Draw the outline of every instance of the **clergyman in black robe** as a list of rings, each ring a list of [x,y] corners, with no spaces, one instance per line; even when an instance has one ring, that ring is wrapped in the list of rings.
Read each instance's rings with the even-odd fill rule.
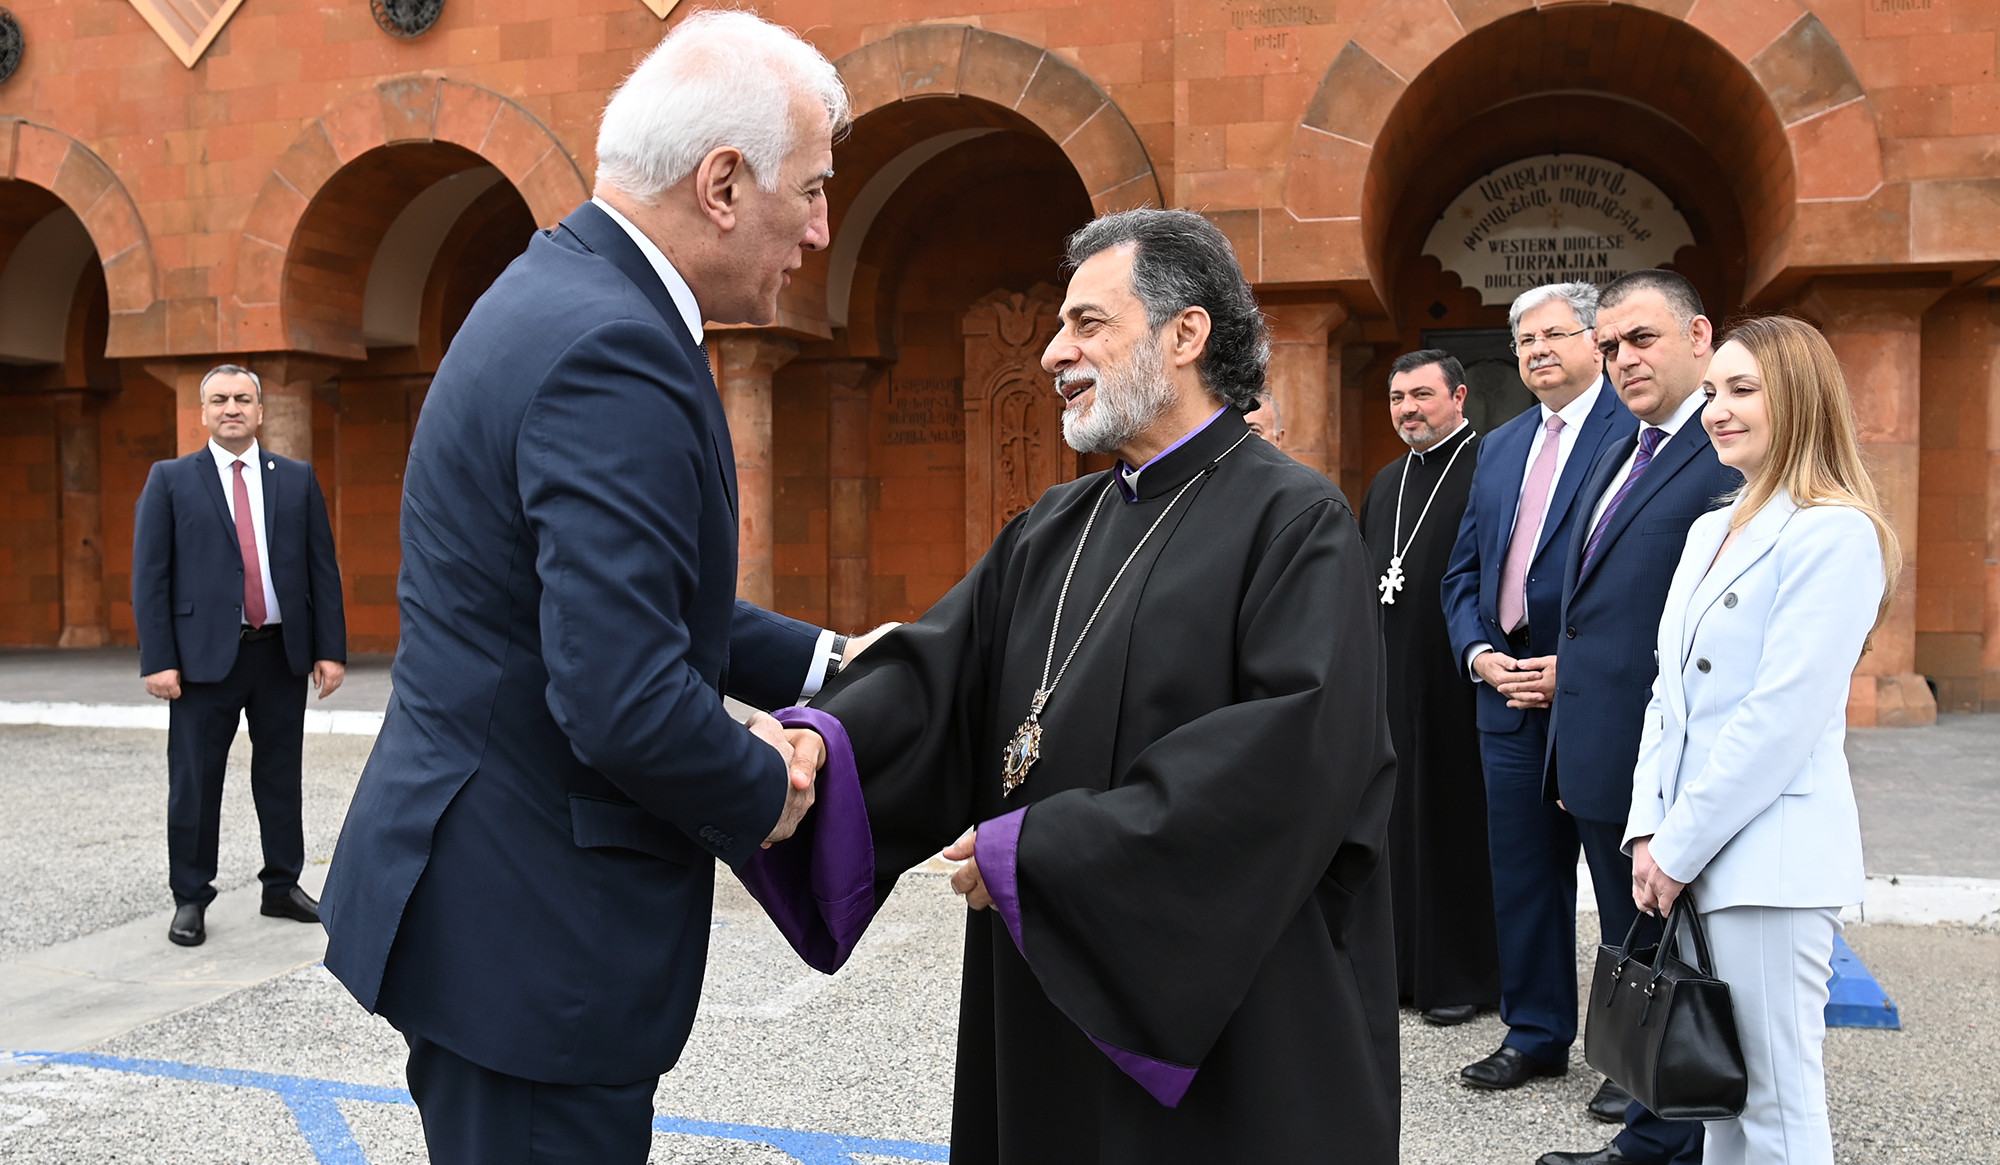
[[[823,970],[837,964],[900,874],[976,825],[975,837],[945,852],[973,857],[953,881],[969,898],[951,1160],[976,1165],[1164,1165],[1229,1161],[1327,1161],[1381,1165],[1397,1160],[1400,1089],[1391,951],[1353,937],[1387,933],[1389,902],[1378,869],[1394,790],[1376,602],[1360,531],[1338,487],[1251,436],[1241,416],[1263,379],[1263,324],[1225,238],[1197,214],[1145,209],[1099,219],[1070,240],[1073,275],[1060,331],[1044,359],[1065,399],[1064,438],[1081,451],[1118,452],[1119,466],[1054,488],[1006,526],[971,573],[921,619],[890,632],[787,721],[820,728],[830,752],[816,807],[799,834],[746,866],[743,877],[799,951]],[[1017,790],[1004,792],[1003,762],[1041,689],[1038,753]],[[872,861],[858,879],[846,857],[872,846]]]
[[[1442,607],[1441,580],[1468,500],[1479,438],[1463,418],[1464,376],[1458,361],[1439,349],[1404,354],[1391,366],[1390,416],[1411,451],[1379,471],[1362,503],[1361,524],[1381,605],[1389,682],[1387,703],[1398,774],[1389,838],[1399,996],[1435,1024],[1458,1024],[1499,1003],[1499,980],[1483,779],[1472,687],[1454,661]]]

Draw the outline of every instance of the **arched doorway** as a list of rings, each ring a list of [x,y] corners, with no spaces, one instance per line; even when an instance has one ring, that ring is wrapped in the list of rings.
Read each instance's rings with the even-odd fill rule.
[[[317,386],[295,404],[267,393],[267,429],[274,403],[309,409],[312,458],[330,503],[346,598],[350,651],[393,651],[398,630],[395,582],[400,563],[399,518],[402,475],[414,427],[433,373],[477,298],[526,246],[537,224],[524,197],[499,169],[471,150],[444,141],[378,145],[341,167],[315,192],[289,242],[282,283],[284,317],[296,348],[362,356],[341,362],[290,354],[280,380]]]
[[[1064,150],[1028,117],[978,97],[948,96],[889,104],[862,116],[835,152],[836,179],[829,191],[836,232],[827,259],[831,340],[805,344],[776,377],[774,420],[776,605],[783,610],[849,627],[916,616],[956,583],[1001,525],[1048,486],[1077,475],[1080,460],[1060,442],[1060,409],[1038,360],[1057,323],[1063,240],[1093,216],[1092,195]]]
[[[1721,320],[1742,307],[1756,262],[1780,246],[1794,196],[1793,157],[1778,115],[1750,70],[1718,42],[1687,23],[1642,8],[1616,5],[1531,9],[1503,17],[1464,36],[1430,61],[1386,112],[1368,164],[1362,201],[1370,271],[1400,341],[1378,348],[1351,405],[1358,410],[1344,431],[1357,437],[1362,480],[1403,451],[1392,429],[1376,415],[1388,359],[1419,346],[1447,348],[1465,360],[1482,398],[1474,404],[1488,428],[1530,404],[1506,348],[1506,309],[1512,295],[1468,286],[1425,244],[1442,214],[1464,193],[1526,159],[1597,158],[1656,188],[1670,206],[1646,208],[1685,226],[1691,240],[1664,260],[1696,283],[1712,317]]]
[[[120,402],[120,368],[106,356],[111,309],[103,268],[92,236],[72,209],[48,189],[23,181],[0,181],[0,396],[0,562],[0,643],[23,646],[97,647],[112,641],[112,605],[121,606],[129,634],[130,505],[139,483],[120,480],[107,515],[102,446],[109,441],[171,456],[171,402],[162,394],[139,394]]]

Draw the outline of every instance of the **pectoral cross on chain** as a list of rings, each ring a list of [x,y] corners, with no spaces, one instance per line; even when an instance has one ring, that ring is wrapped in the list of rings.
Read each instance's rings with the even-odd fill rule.
[[[1378,582],[1378,589],[1380,593],[1380,602],[1385,605],[1393,605],[1396,600],[1394,595],[1403,589],[1405,576],[1400,565],[1401,555],[1391,559],[1388,569]]]

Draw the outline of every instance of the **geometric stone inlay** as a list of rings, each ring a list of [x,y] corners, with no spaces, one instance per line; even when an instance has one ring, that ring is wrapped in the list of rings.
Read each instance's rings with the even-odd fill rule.
[[[244,0],[130,0],[134,7],[181,61],[185,67],[192,68],[239,7]]]

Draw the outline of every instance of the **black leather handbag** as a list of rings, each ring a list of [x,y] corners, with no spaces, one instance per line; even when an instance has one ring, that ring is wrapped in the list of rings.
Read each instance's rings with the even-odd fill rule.
[[[1658,1118],[1718,1120],[1740,1116],[1747,1097],[1747,1073],[1736,1027],[1728,984],[1715,977],[1704,928],[1691,895],[1684,889],[1668,919],[1658,947],[1633,950],[1643,915],[1635,919],[1622,947],[1599,945],[1586,1022],[1585,1057],[1588,1064],[1624,1088]],[[1676,956],[1678,933],[1684,928],[1691,937],[1697,961],[1693,967]]]

